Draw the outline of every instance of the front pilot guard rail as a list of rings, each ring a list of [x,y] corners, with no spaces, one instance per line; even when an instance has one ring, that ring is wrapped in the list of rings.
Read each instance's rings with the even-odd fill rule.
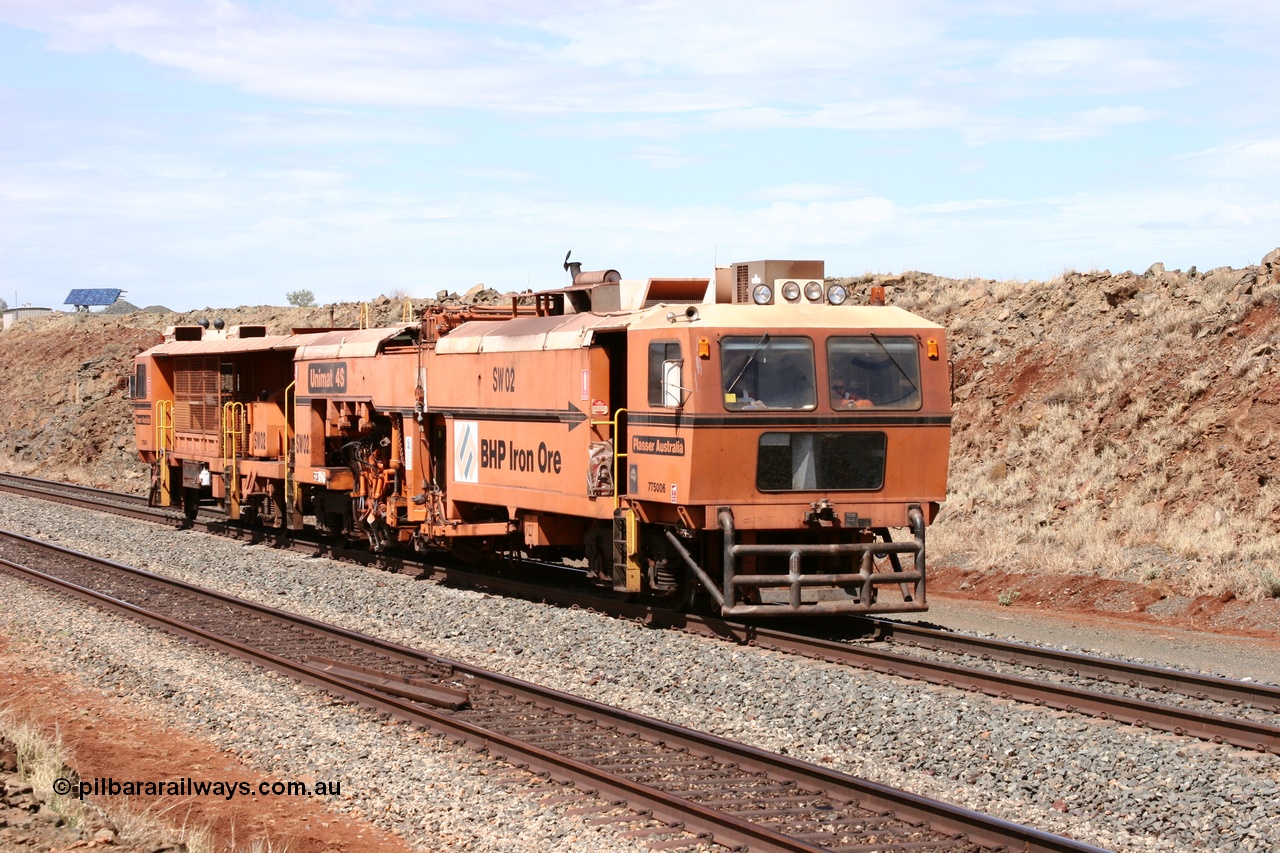
[[[815,614],[925,611],[927,607],[925,588],[925,540],[923,512],[913,504],[908,511],[908,520],[914,541],[819,544],[738,544],[732,509],[723,506],[717,515],[724,537],[723,590],[714,595],[723,616],[777,615],[784,612]],[[831,574],[801,574],[799,561],[805,555],[831,556],[844,554],[860,556],[858,572]],[[738,558],[752,555],[779,555],[788,557],[788,574],[736,574]],[[858,593],[849,599],[803,602],[803,588],[816,586],[839,586],[856,589]],[[740,603],[740,590],[787,586],[789,593],[787,602]],[[914,554],[913,571],[873,572],[874,555]],[[881,605],[874,601],[873,591],[880,586],[899,586],[905,592],[901,603]]]

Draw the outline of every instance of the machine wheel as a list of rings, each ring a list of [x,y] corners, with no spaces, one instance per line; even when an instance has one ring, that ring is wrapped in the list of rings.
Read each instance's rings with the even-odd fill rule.
[[[587,557],[588,570],[591,578],[600,583],[608,583],[611,579],[611,566],[607,566],[605,560],[605,553],[603,547],[597,547],[588,549]]]
[[[680,572],[677,589],[665,599],[668,607],[677,612],[686,613],[693,612],[698,599],[699,583],[688,568],[684,566]]]

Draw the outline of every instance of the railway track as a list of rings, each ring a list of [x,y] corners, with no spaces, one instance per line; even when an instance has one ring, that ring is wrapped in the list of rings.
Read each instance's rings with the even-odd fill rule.
[[[1280,755],[1280,687],[1122,661],[878,619],[851,619],[841,623],[847,630],[837,638],[794,633],[768,625],[747,624],[606,599],[596,593],[559,589],[446,565],[429,565],[399,558],[345,550],[314,540],[288,542],[309,552],[382,565],[395,569],[558,605],[588,609],[658,627],[671,628],[903,678],[1215,742]],[[245,539],[286,544],[283,534],[236,527],[214,514],[202,513],[201,523],[214,532]],[[57,492],[61,484],[0,474],[0,488],[41,497]],[[128,497],[81,487],[68,487],[79,505],[94,507],[93,499]],[[168,513],[150,508],[151,518],[170,519]],[[145,501],[137,497],[139,516],[145,517]],[[115,512],[115,499],[106,508]]]
[[[1094,851],[1098,848],[538,686],[213,591],[9,533],[0,533],[0,568],[14,574],[315,685],[334,694],[441,733],[522,768],[574,786],[544,800],[545,805],[577,803],[577,812],[597,823],[623,824],[623,833],[646,840],[653,849],[672,849],[710,842],[732,849],[759,851],[840,851],[907,850],[975,852],[985,850]]]
[[[145,497],[75,484],[66,483],[7,473],[0,473],[0,491],[42,499],[71,506],[110,512],[127,517],[150,521],[179,522],[182,517],[180,512],[149,506]],[[200,519],[206,523],[220,518],[218,513],[201,509]]]

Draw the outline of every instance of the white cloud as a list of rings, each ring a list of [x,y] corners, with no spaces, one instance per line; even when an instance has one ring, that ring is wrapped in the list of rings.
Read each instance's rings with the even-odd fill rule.
[[[1018,141],[1069,141],[1101,136],[1116,127],[1154,121],[1162,117],[1158,111],[1139,106],[1105,107],[1055,117],[982,117],[963,130],[964,137],[971,145],[983,145],[997,142]]]
[[[1015,44],[1008,50],[999,65],[1001,71],[1037,87],[1049,83],[1075,91],[1098,91],[1117,92],[1154,91],[1178,88],[1190,82],[1191,70],[1186,63],[1173,60],[1167,46],[1148,39],[1088,37],[1032,39]]]
[[[654,169],[674,169],[683,167],[697,162],[697,159],[668,146],[645,146],[634,150],[627,156],[644,162]]]
[[[689,135],[737,134],[776,130],[797,130],[814,129],[848,131],[900,132],[961,127],[973,119],[960,107],[933,105],[907,99],[902,100],[820,105],[812,108],[790,109],[763,106],[709,110],[694,114],[670,115],[658,118],[621,119],[600,117],[578,123],[568,122],[540,129],[539,134],[550,136],[571,136],[598,139],[621,138],[642,138],[665,139]]]
[[[887,4],[868,2],[829,3],[824,0],[793,0],[787,3],[742,3],[732,0],[693,3],[686,0],[658,0],[644,3],[599,4],[592,13],[551,16],[540,23],[545,30],[566,40],[555,55],[586,67],[617,66],[641,77],[668,74],[706,76],[729,75],[764,77],[828,69],[872,68],[878,63],[901,64],[906,57],[940,45],[943,27],[939,3]]]
[[[1208,189],[1153,192],[1084,192],[1074,196],[1025,200],[943,196],[911,206],[846,185],[792,184],[760,190],[749,203],[679,199],[655,205],[513,181],[442,192],[420,188],[374,190],[355,184],[346,174],[306,168],[201,177],[193,167],[185,180],[138,185],[136,177],[103,172],[33,174],[0,168],[0,226],[9,247],[22,246],[27,255],[6,254],[14,285],[25,294],[41,276],[61,287],[66,281],[127,288],[134,304],[162,303],[177,307],[281,302],[285,291],[306,285],[323,301],[365,298],[400,287],[420,296],[484,281],[500,288],[559,285],[562,249],[572,248],[590,264],[618,268],[629,276],[701,274],[713,263],[762,257],[823,257],[833,275],[918,268],[942,274],[1049,277],[1067,266],[1144,267],[1157,260],[1176,266],[1254,263],[1280,233],[1280,205],[1261,192],[1225,201]],[[49,291],[42,303],[66,295]]]
[[[1188,154],[1182,159],[1197,166],[1203,173],[1216,178],[1249,181],[1280,175],[1280,136],[1236,142]]]
[[[313,108],[252,113],[229,113],[201,118],[202,131],[220,142],[232,145],[268,148],[339,145],[348,146],[424,145],[442,145],[458,143],[462,136],[456,131],[442,129],[409,117],[385,115],[362,111]]]
[[[52,6],[9,0],[0,3],[0,19],[46,33],[54,50],[85,52],[113,49],[211,81],[274,97],[312,103],[385,104],[566,112],[661,112],[739,108],[773,99],[786,103],[833,103],[869,96],[886,79],[936,65],[954,51],[943,40],[943,23],[927,4],[899,8],[870,3],[832,4],[810,0],[784,5],[747,7],[729,2],[582,4],[570,14],[530,9],[512,27],[480,30],[450,18],[415,19],[397,26],[357,19],[313,19],[262,10],[229,0],[135,3],[84,0]]]
[[[794,183],[762,188],[748,195],[753,200],[772,202],[780,201],[800,203],[845,198],[860,194],[856,189],[840,184]]]
[[[769,6],[702,0],[625,3],[608,0],[333,0],[325,5],[283,0],[260,6],[235,0],[0,0],[0,20],[42,33],[52,50],[34,57],[53,77],[0,93],[0,252],[16,283],[118,284],[146,302],[164,302],[175,283],[202,291],[195,301],[278,301],[286,290],[305,285],[323,299],[366,296],[397,287],[424,294],[485,279],[500,287],[560,283],[563,247],[634,276],[705,272],[713,260],[795,256],[825,257],[832,272],[915,267],[944,273],[1053,274],[1065,266],[1252,262],[1274,244],[1280,221],[1267,180],[1280,172],[1280,135],[1266,89],[1277,62],[1269,50],[1280,7],[1234,0],[1212,5],[1148,0],[891,4],[808,0]],[[103,99],[83,70],[123,69],[127,84]],[[1046,141],[1064,166],[1062,177],[1043,166]],[[222,93],[217,87],[258,94],[284,104]],[[198,106],[212,90],[217,110]]]
[[[542,177],[535,172],[527,170],[486,167],[461,167],[453,170],[458,176],[493,182],[519,184],[529,184],[542,181]]]
[[[955,31],[1009,14],[999,3],[963,9],[937,2],[893,4],[804,0],[786,4],[744,4],[722,0],[555,4],[425,2],[405,5],[376,2],[337,2],[335,16],[305,16],[228,0],[125,2],[121,0],[75,0],[58,4],[0,0],[0,19],[44,32],[55,51],[119,51],[208,81],[296,103],[430,107],[584,117],[543,131],[638,137],[779,127],[892,132],[935,128],[964,129],[972,140],[1077,138],[1101,131],[1106,124],[1089,120],[1090,110],[1132,109],[1104,103],[1059,105],[1052,97],[1098,97],[1181,88],[1194,82],[1193,63],[1178,46],[1141,36],[1033,36],[1020,40],[956,37]],[[1001,105],[1036,97],[1030,121],[1006,122]],[[293,130],[323,138],[345,128],[320,122]],[[1149,7],[1135,2],[1138,13],[1155,14]]]
[[[996,209],[1018,207],[1018,203],[1005,199],[990,199],[978,198],[937,202],[918,205],[912,208],[913,212],[921,214],[944,214],[967,213],[977,211],[991,211]]]

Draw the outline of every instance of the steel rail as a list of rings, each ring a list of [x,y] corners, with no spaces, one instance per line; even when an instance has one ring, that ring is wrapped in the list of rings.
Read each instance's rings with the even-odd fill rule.
[[[819,658],[825,661],[989,695],[1130,724],[1139,727],[1149,727],[1264,752],[1280,753],[1280,726],[1234,717],[1226,717],[1195,710],[971,667],[847,644],[816,641],[812,638],[762,630],[750,641],[763,648],[797,653]]]
[[[800,655],[897,677],[906,677],[1026,703],[1245,748],[1280,754],[1280,726],[1019,676],[1003,674],[955,663],[931,661],[914,656],[701,615],[659,610],[578,593],[557,591],[519,581],[478,576],[477,585],[487,589],[592,610],[658,627],[670,627],[751,646]],[[1012,665],[1037,666],[1074,675],[1123,682],[1153,690],[1237,704],[1248,704],[1280,711],[1280,688],[1068,652],[933,630],[929,632],[881,620],[867,620],[882,632],[933,640],[940,649],[987,656]],[[459,572],[441,568],[440,573],[455,580]]]
[[[146,499],[142,496],[79,484],[56,481],[5,472],[0,474],[0,489],[21,494],[29,490],[53,497],[59,492],[84,495],[86,499],[97,498],[102,501],[131,502],[146,505]]]
[[[102,607],[274,671],[281,672],[329,692],[413,724],[421,725],[488,754],[499,750],[507,754],[493,757],[514,764],[512,756],[523,759],[529,767],[549,773],[554,778],[580,786],[584,783],[609,797],[623,797],[630,808],[643,807],[660,820],[708,829],[720,843],[745,845],[750,849],[796,853],[822,853],[824,848],[797,842],[761,826],[687,802],[676,803],[675,798],[562,755],[507,737],[382,693],[194,627],[55,576],[0,558],[0,566],[13,574]],[[207,597],[231,605],[253,604],[214,594]],[[172,580],[171,584],[190,592],[198,589]],[[261,614],[273,610],[259,606],[247,608]],[[290,621],[305,625],[310,621],[299,617]],[[316,630],[320,623],[312,623],[307,626]]]
[[[201,523],[211,532],[256,542],[286,543],[337,558],[377,564],[466,583],[475,587],[563,606],[577,607],[660,627],[667,627],[874,671],[891,676],[906,677],[1056,709],[1262,751],[1280,753],[1280,727],[1252,721],[983,670],[954,663],[938,662],[811,636],[799,635],[768,627],[626,603],[440,565],[431,566],[394,557],[346,550],[314,541],[299,546],[289,531],[247,528],[228,524],[225,520],[205,519]],[[885,620],[857,617],[859,622],[872,626],[884,639],[911,638],[916,644],[1044,668],[1202,698],[1276,708],[1280,703],[1280,688],[1150,666],[905,625]]]
[[[86,486],[39,479],[16,474],[2,473],[0,477],[0,491],[28,497],[33,497],[70,506],[110,512],[139,520],[174,522],[179,520],[179,515],[161,508],[148,506],[146,498],[136,495]]]
[[[954,837],[934,840],[937,845],[965,840],[975,844],[1047,853],[1098,853],[1102,849],[906,792],[529,683],[187,583],[0,530],[4,537],[164,587],[180,590],[242,613],[327,636],[398,659],[449,667],[471,683],[509,694],[538,707],[545,705],[576,718],[634,730],[640,738],[781,779],[822,792],[833,802],[893,812],[897,820],[925,820],[933,831]],[[655,818],[709,832],[716,843],[752,850],[818,853],[828,849],[671,793],[615,775],[583,761],[472,724],[448,712],[441,712],[393,697],[192,626],[178,620],[41,571],[0,558],[0,565],[19,575],[299,679],[419,725],[426,726],[511,763],[513,757],[558,779],[625,799],[628,808],[650,810]]]
[[[967,635],[958,635],[949,631],[882,619],[866,619],[879,639],[931,650],[964,654],[1014,665],[1027,665],[1067,674],[1126,684],[1163,692],[1172,692],[1198,699],[1207,699],[1234,704],[1258,705],[1280,714],[1280,687],[1261,683],[1243,682],[1222,677],[1178,670],[1026,644],[1013,641]]]
[[[16,485],[29,487],[35,489],[43,489],[56,488],[71,492],[79,492],[98,495],[105,499],[133,498],[142,501],[146,501],[139,496],[107,489],[62,481],[58,481],[7,472],[0,472],[0,486],[4,485],[6,481],[13,481]]]

